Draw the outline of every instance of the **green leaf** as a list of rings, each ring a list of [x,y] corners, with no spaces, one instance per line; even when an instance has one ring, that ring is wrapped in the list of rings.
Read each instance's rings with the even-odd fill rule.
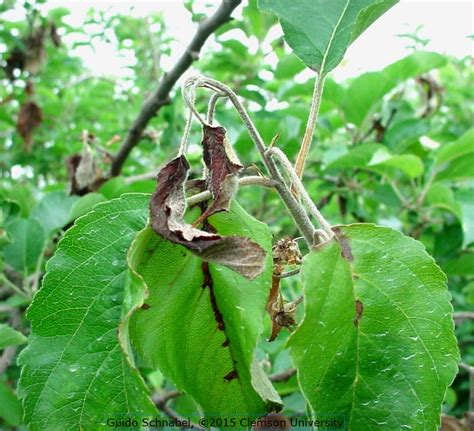
[[[278,395],[273,391],[267,378],[255,363],[254,353],[258,338],[262,332],[265,306],[270,289],[272,265],[271,258],[271,237],[267,227],[254,219],[234,202],[230,213],[218,213],[209,218],[209,223],[223,236],[239,234],[250,238],[268,251],[265,272],[252,281],[225,267],[205,263],[198,257],[185,248],[162,239],[149,228],[143,231],[137,239],[133,254],[136,265],[133,269],[143,277],[149,291],[146,303],[132,318],[130,328],[132,343],[139,353],[153,368],[157,368],[180,389],[191,395],[201,407],[205,415],[219,415],[220,417],[257,416],[265,414],[267,410],[266,403],[271,405],[279,402]]]
[[[440,410],[447,388],[456,376],[459,356],[453,325],[451,304],[445,276],[420,243],[393,230],[372,225],[356,224],[336,229],[338,238],[312,252],[304,258],[302,276],[305,299],[305,318],[289,342],[293,360],[297,368],[301,389],[316,417],[337,415],[345,418],[345,430],[394,430],[411,429],[436,430],[440,423]]]
[[[16,346],[21,345],[25,343],[27,339],[23,334],[17,331],[9,326],[5,324],[0,324],[0,349],[3,349],[9,346]]]
[[[6,199],[2,199],[0,205],[0,226],[5,226],[20,217],[21,210],[20,205],[16,202],[12,200]]]
[[[402,152],[408,148],[412,143],[422,136],[430,132],[430,122],[426,120],[416,119],[411,118],[409,119],[398,122],[388,129],[384,136],[383,143],[396,152]]]
[[[400,84],[405,81],[427,72],[432,69],[440,67],[446,64],[446,58],[440,54],[428,52],[416,52],[378,72],[372,72],[366,73],[356,78],[351,82],[349,87],[346,92],[342,108],[347,121],[354,124],[359,127],[364,123],[366,119],[383,97]]]
[[[425,169],[420,158],[412,154],[402,155],[391,155],[385,148],[384,150],[380,150],[375,153],[368,164],[369,167],[392,167],[400,170],[406,173],[410,178],[415,178],[421,175]]]
[[[45,197],[32,209],[31,217],[36,218],[42,226],[46,234],[47,235],[56,230],[65,226],[70,220],[70,212],[73,205],[79,198],[76,196],[69,196],[60,191],[46,194]]]
[[[290,79],[306,68],[304,65],[296,56],[292,54],[288,54],[280,59],[275,70],[275,78],[280,79]]]
[[[340,63],[348,47],[362,32],[399,0],[330,0],[301,0],[297,2],[290,0],[259,0],[259,8],[263,11],[275,14],[279,19],[287,42],[299,58],[309,67],[324,76]]]
[[[19,272],[23,273],[34,268],[42,252],[44,246],[45,238],[44,230],[37,220],[33,219],[25,219],[21,218],[14,221],[9,224],[6,229],[13,241],[4,248],[5,262],[10,265]]]
[[[459,204],[455,199],[454,194],[450,187],[442,183],[438,182],[432,185],[429,190],[426,196],[426,202],[430,205],[444,209],[456,215],[461,221],[462,217],[462,210]]]
[[[474,189],[461,189],[456,191],[455,196],[456,201],[460,207],[462,229],[463,231],[463,248],[465,248],[474,241]]]
[[[129,417],[136,418],[157,413],[149,399],[146,387],[138,372],[131,364],[122,350],[117,337],[117,329],[126,310],[122,310],[125,287],[130,283],[126,257],[127,251],[134,237],[146,224],[149,195],[133,194],[98,205],[94,210],[78,220],[62,239],[54,256],[48,262],[42,288],[35,297],[27,315],[33,327],[28,346],[20,355],[19,364],[23,367],[19,386],[25,412],[25,419],[31,430],[50,429],[107,429],[105,422],[107,418],[123,419]]]
[[[345,154],[330,162],[326,168],[328,170],[336,169],[363,168],[371,170],[383,175],[393,175],[393,168],[404,172],[410,177],[414,178],[422,174],[424,169],[422,161],[416,156],[411,154],[403,155],[391,155],[384,145],[376,144],[362,144],[350,150]]]
[[[372,144],[362,144],[350,150],[345,154],[332,161],[328,164],[326,168],[327,170],[334,169],[344,169],[351,168],[366,167],[370,162],[374,154],[378,151],[385,150],[385,147],[379,144]]]
[[[257,0],[249,0],[248,5],[244,8],[243,13],[245,20],[244,22],[248,28],[247,32],[248,36],[255,36],[259,41],[263,41],[268,34],[269,29],[276,21],[275,17],[263,14],[258,10],[257,5]]]
[[[474,152],[473,152],[462,157],[457,158],[453,160],[441,171],[436,175],[436,180],[451,180],[468,179],[474,177]]]
[[[437,155],[435,165],[439,171],[435,180],[454,179],[467,178],[474,177],[474,127],[464,134],[457,140],[441,147]]]
[[[474,253],[470,252],[467,252],[462,254],[454,259],[449,260],[443,264],[443,268],[448,275],[464,275],[462,276],[474,275]]]
[[[469,154],[474,153],[474,128],[471,129],[464,133],[460,138],[455,141],[448,144],[442,146],[439,150],[436,159],[436,166],[438,166],[451,161],[458,158],[463,157]]]
[[[87,213],[97,204],[103,202],[107,200],[102,194],[98,193],[88,193],[75,202],[73,206],[71,207],[69,215],[69,220],[74,220],[79,217]]]
[[[12,390],[7,384],[0,380],[0,418],[4,419],[7,423],[13,427],[17,427],[20,426],[22,418],[22,407],[20,402],[17,397]]]

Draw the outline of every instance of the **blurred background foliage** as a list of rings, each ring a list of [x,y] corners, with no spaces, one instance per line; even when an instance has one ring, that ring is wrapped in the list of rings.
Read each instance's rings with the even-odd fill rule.
[[[82,26],[67,24],[68,8],[42,9],[43,2],[9,0],[0,4],[0,246],[1,260],[0,315],[9,328],[0,326],[0,341],[7,339],[0,362],[0,427],[21,426],[21,407],[14,393],[19,372],[14,360],[28,332],[28,321],[22,316],[38,287],[47,261],[61,236],[76,218],[91,209],[93,205],[131,191],[152,192],[155,185],[154,176],[160,167],[176,154],[186,115],[179,89],[173,91],[169,102],[149,124],[139,143],[128,159],[121,177],[107,178],[112,157],[143,103],[165,72],[162,60],[171,53],[170,24],[158,13],[143,17],[91,10]],[[389,226],[421,241],[447,274],[456,317],[456,331],[464,363],[474,365],[474,322],[468,317],[474,310],[474,176],[473,71],[471,58],[459,59],[422,51],[425,43],[416,33],[404,35],[411,54],[380,71],[367,73],[344,82],[327,79],[318,127],[303,179],[313,199],[332,223],[366,222]],[[207,49],[193,65],[194,70],[224,82],[239,93],[267,144],[278,133],[278,144],[292,160],[296,156],[307,118],[314,81],[274,30],[275,18],[260,13],[252,0],[241,10],[241,15],[216,31],[212,49]],[[299,235],[274,191],[250,187],[240,189],[237,200],[252,214],[269,225],[275,238]],[[93,75],[76,52],[79,46],[92,46],[97,39],[106,41],[132,60],[123,74],[111,77]],[[247,168],[245,173],[252,174],[265,170],[243,125],[228,103],[219,102],[215,118],[228,129],[232,143]],[[261,342],[258,355],[272,374],[291,368],[289,354],[283,348],[288,332],[283,331],[274,343]],[[446,397],[443,414],[461,417],[468,409],[469,385],[466,370],[462,368]],[[292,415],[306,411],[294,377],[276,385],[285,401],[285,413]],[[192,165],[192,177],[202,176],[200,131],[196,124],[192,131],[188,157]],[[71,181],[71,166],[76,156],[90,161],[79,180],[87,185],[87,194]],[[157,371],[143,370],[153,391],[160,393],[173,388]],[[196,409],[185,395],[172,400],[173,410],[185,416]],[[296,298],[300,289],[293,279],[282,282],[288,299]],[[11,9],[23,9],[26,20],[18,21],[1,18]],[[192,0],[184,3],[196,22],[203,18],[203,12],[195,11]],[[202,91],[196,105],[204,113],[209,95]]]

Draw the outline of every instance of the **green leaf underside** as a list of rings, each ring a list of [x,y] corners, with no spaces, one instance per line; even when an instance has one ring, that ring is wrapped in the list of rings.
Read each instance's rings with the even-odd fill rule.
[[[133,258],[137,264],[134,270],[142,276],[149,290],[145,305],[131,318],[130,331],[132,343],[143,358],[153,366],[157,367],[181,389],[193,397],[200,405],[205,415],[224,417],[246,416],[255,417],[265,414],[272,402],[279,403],[279,398],[268,386],[258,369],[254,365],[254,351],[263,327],[264,310],[270,287],[272,266],[271,257],[271,237],[267,227],[254,219],[234,202],[230,213],[218,213],[209,218],[209,223],[222,235],[244,235],[254,240],[267,251],[266,267],[263,273],[252,282],[226,268],[206,263],[183,247],[167,241],[154,234],[151,229],[145,229],[137,239]]]
[[[457,372],[458,350],[453,332],[452,309],[444,275],[420,243],[393,230],[369,225],[357,224],[339,228],[339,242],[333,241],[306,256],[303,263],[302,276],[305,298],[305,319],[289,342],[303,392],[316,416],[338,415],[344,417],[347,430],[436,430],[440,421],[440,407],[447,389]]]
[[[368,27],[379,17],[395,4],[399,0],[333,0],[329,2],[325,0],[301,0],[296,2],[292,0],[259,0],[259,6],[261,10],[275,14],[279,19],[287,42],[294,52],[307,66],[323,75],[325,75],[337,66],[343,58],[345,52],[350,44]]]
[[[131,194],[97,206],[94,211],[79,219],[61,241],[54,256],[48,263],[43,285],[29,309],[27,316],[31,320],[32,330],[28,347],[20,354],[19,363],[23,366],[19,388],[25,411],[25,418],[31,430],[106,429],[105,420],[110,417],[118,418],[139,417],[156,414],[156,410],[149,400],[146,387],[137,370],[132,367],[123,353],[117,339],[117,328],[121,320],[124,289],[128,282],[128,269],[125,257],[133,238],[146,224],[149,195]]]

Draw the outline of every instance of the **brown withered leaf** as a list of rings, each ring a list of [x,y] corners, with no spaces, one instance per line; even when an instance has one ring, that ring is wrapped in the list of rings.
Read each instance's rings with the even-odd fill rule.
[[[21,71],[25,68],[26,55],[24,50],[19,48],[20,47],[15,47],[11,52],[7,58],[5,66],[3,66],[7,76],[10,81],[14,81],[16,78],[14,72],[17,69]]]
[[[61,38],[57,30],[57,28],[55,24],[53,23],[51,23],[50,28],[50,37],[53,43],[56,47],[60,47],[61,45]]]
[[[81,154],[76,154],[67,158],[66,162],[68,173],[68,178],[70,186],[70,195],[83,195],[96,190],[105,182],[105,179],[102,171],[98,165],[94,156],[88,144],[85,145]]]
[[[48,27],[45,23],[32,31],[28,36],[25,41],[26,51],[26,55],[24,69],[34,75],[39,72],[40,68],[44,63],[46,57],[45,42],[45,38],[47,34]]]
[[[223,265],[250,279],[254,278],[261,274],[264,268],[265,252],[260,246],[248,238],[235,236],[223,237],[217,234],[200,230],[185,222],[183,218],[186,210],[185,184],[190,166],[184,156],[179,156],[170,162],[159,172],[157,180],[158,184],[150,202],[151,226],[157,234],[170,241],[184,246],[205,260]]]
[[[25,143],[25,148],[26,152],[31,152],[32,146],[32,141],[34,129],[35,129],[42,123],[43,117],[42,110],[34,101],[30,101],[23,104],[20,109],[17,120],[17,131],[22,137]]]
[[[209,126],[205,125],[203,128],[203,158],[208,171],[206,182],[207,187],[214,201],[194,224],[198,224],[214,213],[229,209],[231,201],[238,187],[238,174],[243,168],[227,139],[225,128],[218,126]]]

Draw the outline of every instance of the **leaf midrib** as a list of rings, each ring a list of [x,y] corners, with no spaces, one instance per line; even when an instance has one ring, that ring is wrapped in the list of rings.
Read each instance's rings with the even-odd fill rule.
[[[333,30],[324,53],[321,65],[320,72],[320,78],[324,77],[325,75],[325,71],[324,71],[326,63],[327,58],[337,31],[345,15],[351,1],[352,0],[347,0],[345,5],[339,18]]]

